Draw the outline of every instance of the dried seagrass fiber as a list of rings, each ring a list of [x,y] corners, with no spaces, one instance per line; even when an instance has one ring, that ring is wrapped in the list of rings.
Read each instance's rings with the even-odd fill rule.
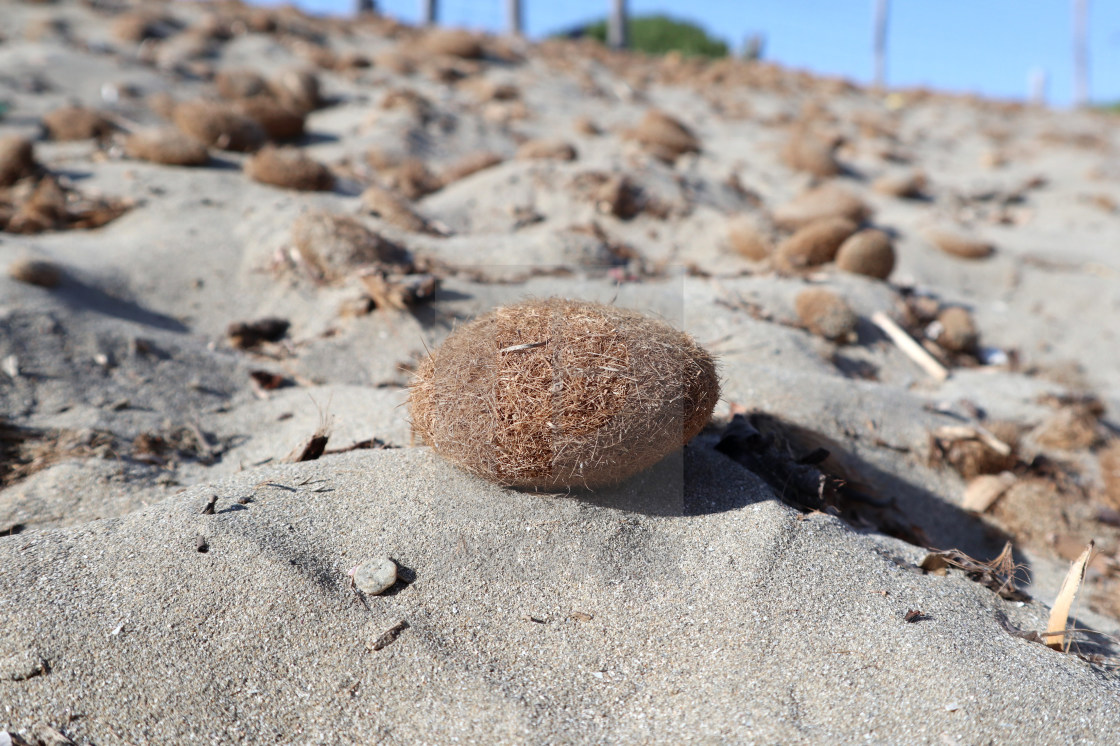
[[[411,386],[409,404],[414,430],[441,455],[470,472],[507,486],[544,489],[594,488],[618,482],[654,464],[689,441],[707,423],[720,393],[713,358],[686,334],[641,313],[598,303],[552,298],[503,306],[457,329],[419,367]]]

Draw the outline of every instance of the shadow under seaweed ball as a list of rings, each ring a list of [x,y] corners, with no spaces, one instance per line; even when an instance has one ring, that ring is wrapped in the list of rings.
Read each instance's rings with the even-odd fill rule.
[[[457,329],[419,367],[410,388],[409,408],[415,431],[441,455],[470,472],[507,486],[543,489],[593,488],[616,483],[654,464],[695,436],[708,421],[720,393],[713,358],[686,334],[641,313],[598,303],[553,298],[527,301],[498,308]]]

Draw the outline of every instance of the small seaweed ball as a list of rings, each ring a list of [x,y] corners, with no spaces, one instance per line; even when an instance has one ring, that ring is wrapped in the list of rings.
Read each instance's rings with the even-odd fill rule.
[[[850,338],[855,329],[858,318],[846,301],[835,293],[824,288],[809,288],[800,292],[795,301],[796,311],[801,320],[812,333],[830,340],[842,340]]]
[[[307,70],[297,69],[292,69],[283,72],[270,80],[268,86],[274,97],[283,105],[298,112],[309,112],[321,107],[323,102],[319,80],[315,74]]]
[[[421,38],[418,45],[421,51],[433,56],[450,56],[465,59],[478,59],[483,57],[484,49],[478,38],[468,31],[460,29],[443,29],[438,28],[427,31]]]
[[[244,170],[253,181],[285,188],[306,191],[327,191],[333,187],[334,179],[327,167],[305,155],[301,150],[294,148],[268,145],[245,161]]]
[[[456,330],[418,369],[411,384],[409,406],[414,428],[438,453],[470,472],[507,486],[549,489],[592,488],[618,482],[654,464],[695,436],[707,422],[720,393],[713,358],[687,335],[658,320],[630,311],[599,303],[552,298],[501,307]]]
[[[42,124],[51,140],[62,141],[72,141],[88,139],[103,139],[112,133],[113,125],[102,113],[90,108],[78,106],[66,106],[52,111],[43,116]]]
[[[415,212],[405,200],[390,190],[383,189],[375,185],[367,188],[360,196],[362,207],[366,210],[380,217],[387,222],[399,228],[410,231],[424,233],[434,233],[433,229],[426,220]]]
[[[966,309],[959,307],[949,307],[940,312],[937,319],[942,328],[936,342],[946,349],[955,352],[971,352],[975,350],[979,340],[979,335],[971,315]]]
[[[306,114],[288,107],[267,95],[260,95],[236,101],[234,105],[236,111],[256,121],[266,133],[269,139],[278,141],[291,140],[304,136],[305,131]]]
[[[124,152],[128,157],[160,164],[183,166],[200,166],[208,163],[209,153],[204,144],[174,129],[164,128],[133,133],[126,138],[124,145]]]
[[[402,272],[411,271],[412,262],[408,252],[370,230],[353,217],[321,211],[313,211],[301,215],[294,221],[291,231],[291,241],[300,259],[318,279],[328,282],[338,282],[365,265],[381,264]]]
[[[674,163],[678,157],[686,153],[700,152],[700,142],[694,133],[678,119],[657,109],[649,109],[636,128],[626,133],[627,136],[641,144],[645,150],[658,159],[670,164]]]
[[[502,157],[496,153],[485,151],[481,151],[469,154],[447,167],[438,178],[441,185],[445,186],[484,170],[502,163]]]
[[[967,259],[982,259],[990,256],[995,252],[992,244],[983,240],[970,238],[959,234],[936,230],[926,232],[926,236],[928,240],[944,252],[957,257]]]
[[[871,210],[859,197],[843,188],[829,182],[807,190],[790,201],[774,210],[773,218],[778,227],[794,230],[826,217],[844,217],[857,223],[864,221],[870,216]]]
[[[835,263],[841,270],[884,280],[890,275],[895,263],[895,254],[890,237],[882,231],[875,229],[863,229],[846,239],[837,252]]]
[[[214,81],[218,95],[225,99],[230,100],[244,99],[268,93],[268,83],[265,78],[256,71],[241,69],[218,71]]]
[[[769,257],[773,249],[773,242],[765,230],[759,225],[757,221],[745,215],[740,215],[729,220],[727,228],[728,241],[732,248],[739,254],[752,261],[762,261]]]
[[[784,272],[795,272],[827,263],[834,259],[840,246],[857,231],[857,224],[843,217],[833,217],[820,220],[803,227],[779,245],[774,256],[775,267]]]
[[[225,150],[245,152],[257,150],[266,142],[267,136],[263,128],[253,119],[240,113],[229,104],[202,100],[197,100],[175,104],[172,113],[174,122],[180,131],[197,139],[207,145]]]
[[[783,162],[792,169],[805,172],[820,178],[835,176],[841,173],[842,169],[834,155],[836,144],[833,140],[827,140],[803,130],[797,130],[792,136],[783,149],[781,155]]]

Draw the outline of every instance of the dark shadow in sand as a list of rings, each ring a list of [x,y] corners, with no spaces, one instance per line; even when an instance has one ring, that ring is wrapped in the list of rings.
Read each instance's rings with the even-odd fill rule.
[[[66,275],[57,293],[59,299],[74,310],[81,312],[94,312],[158,329],[175,332],[186,332],[190,329],[180,321],[170,316],[149,310],[134,302],[115,297],[95,286],[85,283],[71,275]]]

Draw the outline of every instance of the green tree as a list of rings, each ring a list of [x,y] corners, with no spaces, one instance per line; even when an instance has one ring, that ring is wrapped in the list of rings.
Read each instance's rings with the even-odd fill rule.
[[[727,56],[729,51],[726,43],[711,37],[701,27],[689,22],[677,20],[664,15],[630,17],[627,28],[630,49],[651,54],[663,54],[676,50],[687,56],[701,56],[714,58]],[[605,19],[588,26],[584,34],[605,44],[607,36],[607,23]]]

